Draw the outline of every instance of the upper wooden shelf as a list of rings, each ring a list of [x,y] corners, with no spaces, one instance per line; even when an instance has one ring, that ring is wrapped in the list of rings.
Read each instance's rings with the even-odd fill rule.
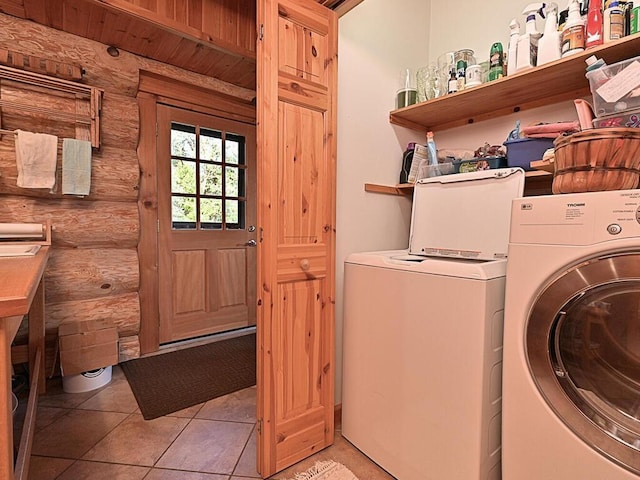
[[[537,67],[514,74],[485,84],[390,112],[390,123],[423,132],[443,130],[454,127],[471,124],[524,110],[590,95],[589,83],[585,76],[586,66],[585,59],[592,55],[603,58],[608,65],[637,56],[640,52],[640,34],[634,34],[612,43],[604,45]]]

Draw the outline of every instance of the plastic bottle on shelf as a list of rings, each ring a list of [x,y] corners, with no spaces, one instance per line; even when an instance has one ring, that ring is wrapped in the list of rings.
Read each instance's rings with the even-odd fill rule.
[[[545,8],[546,19],[543,36],[539,39],[537,65],[542,65],[558,59],[561,57],[561,32],[558,31],[558,23],[557,14],[558,8],[555,3],[548,3]]]
[[[504,63],[503,48],[501,42],[496,42],[491,46],[490,53],[489,65],[488,80],[492,81],[502,77],[504,72]]]
[[[604,68],[601,67],[606,67],[606,64],[604,60],[593,55],[584,60],[587,65],[586,70],[586,77],[589,79],[592,90],[595,90],[605,83],[609,80],[609,78]]]
[[[602,4],[602,0],[589,0],[589,7],[587,17],[585,45],[585,48],[591,48],[603,44],[603,25]]]
[[[617,0],[612,0],[609,5],[609,7],[605,9],[603,16],[603,40],[605,44],[619,39],[624,36],[624,16]]]
[[[448,83],[448,90],[447,90],[449,94],[454,93],[458,91],[458,85],[455,68],[454,70],[453,68],[450,73],[450,77]]]
[[[408,183],[408,180],[414,153],[416,142],[410,142],[407,147],[403,154],[401,172],[400,171],[399,182],[401,184]]]
[[[537,64],[537,56],[539,39],[542,35],[536,28],[536,14],[540,14],[544,7],[544,3],[534,3],[527,6],[523,11],[526,16],[525,33],[519,36],[517,47],[517,62],[516,71],[520,71],[524,69],[535,67]]]
[[[580,6],[577,0],[571,0],[569,7],[569,14],[562,33],[562,56],[563,58],[570,55],[584,51],[585,45],[585,29],[584,22],[580,14]]]
[[[514,18],[509,25],[510,31],[510,35],[508,47],[507,66],[507,76],[515,73],[517,65],[517,47],[518,41],[520,34],[520,26],[519,22]]]

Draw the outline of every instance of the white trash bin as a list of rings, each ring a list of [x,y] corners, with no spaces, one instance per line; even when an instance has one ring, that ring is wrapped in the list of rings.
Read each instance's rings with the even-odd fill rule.
[[[88,392],[97,389],[110,383],[112,376],[112,366],[108,366],[100,369],[92,370],[75,375],[63,376],[62,379],[63,391],[67,393],[79,393]]]

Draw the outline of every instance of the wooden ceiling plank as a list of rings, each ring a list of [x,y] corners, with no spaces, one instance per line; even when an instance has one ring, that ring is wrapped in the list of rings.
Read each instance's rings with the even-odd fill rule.
[[[160,16],[148,10],[129,3],[124,0],[84,0],[93,3],[98,3],[116,13],[138,19],[150,23],[156,27],[195,42],[206,42],[210,48],[216,49],[228,55],[243,57],[255,60],[255,53],[249,50],[197,30],[169,19]]]
[[[10,15],[19,17],[24,18],[26,15],[24,3],[22,0],[5,0],[0,5],[0,12]]]

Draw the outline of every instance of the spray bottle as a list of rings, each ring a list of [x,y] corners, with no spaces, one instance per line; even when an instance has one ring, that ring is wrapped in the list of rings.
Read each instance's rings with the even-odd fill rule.
[[[539,41],[538,52],[537,65],[542,65],[558,59],[561,57],[561,32],[558,31],[558,17],[557,19],[558,6],[554,3],[550,3],[546,5],[544,12],[546,16],[546,20],[543,35]]]
[[[569,13],[567,21],[562,32],[562,47],[561,49],[563,58],[570,55],[584,51],[585,45],[585,27],[580,12],[580,5],[577,0],[571,0],[569,7]]]
[[[507,68],[507,75],[510,75],[516,72],[517,62],[517,47],[518,41],[520,34],[520,26],[519,22],[514,18],[509,25],[510,31],[510,35],[508,47]]]
[[[544,3],[531,3],[523,11],[526,17],[525,33],[519,36],[517,47],[517,59],[516,71],[520,71],[526,69],[536,66],[537,62],[538,43],[542,34],[536,30],[536,13],[544,19],[543,11]]]

